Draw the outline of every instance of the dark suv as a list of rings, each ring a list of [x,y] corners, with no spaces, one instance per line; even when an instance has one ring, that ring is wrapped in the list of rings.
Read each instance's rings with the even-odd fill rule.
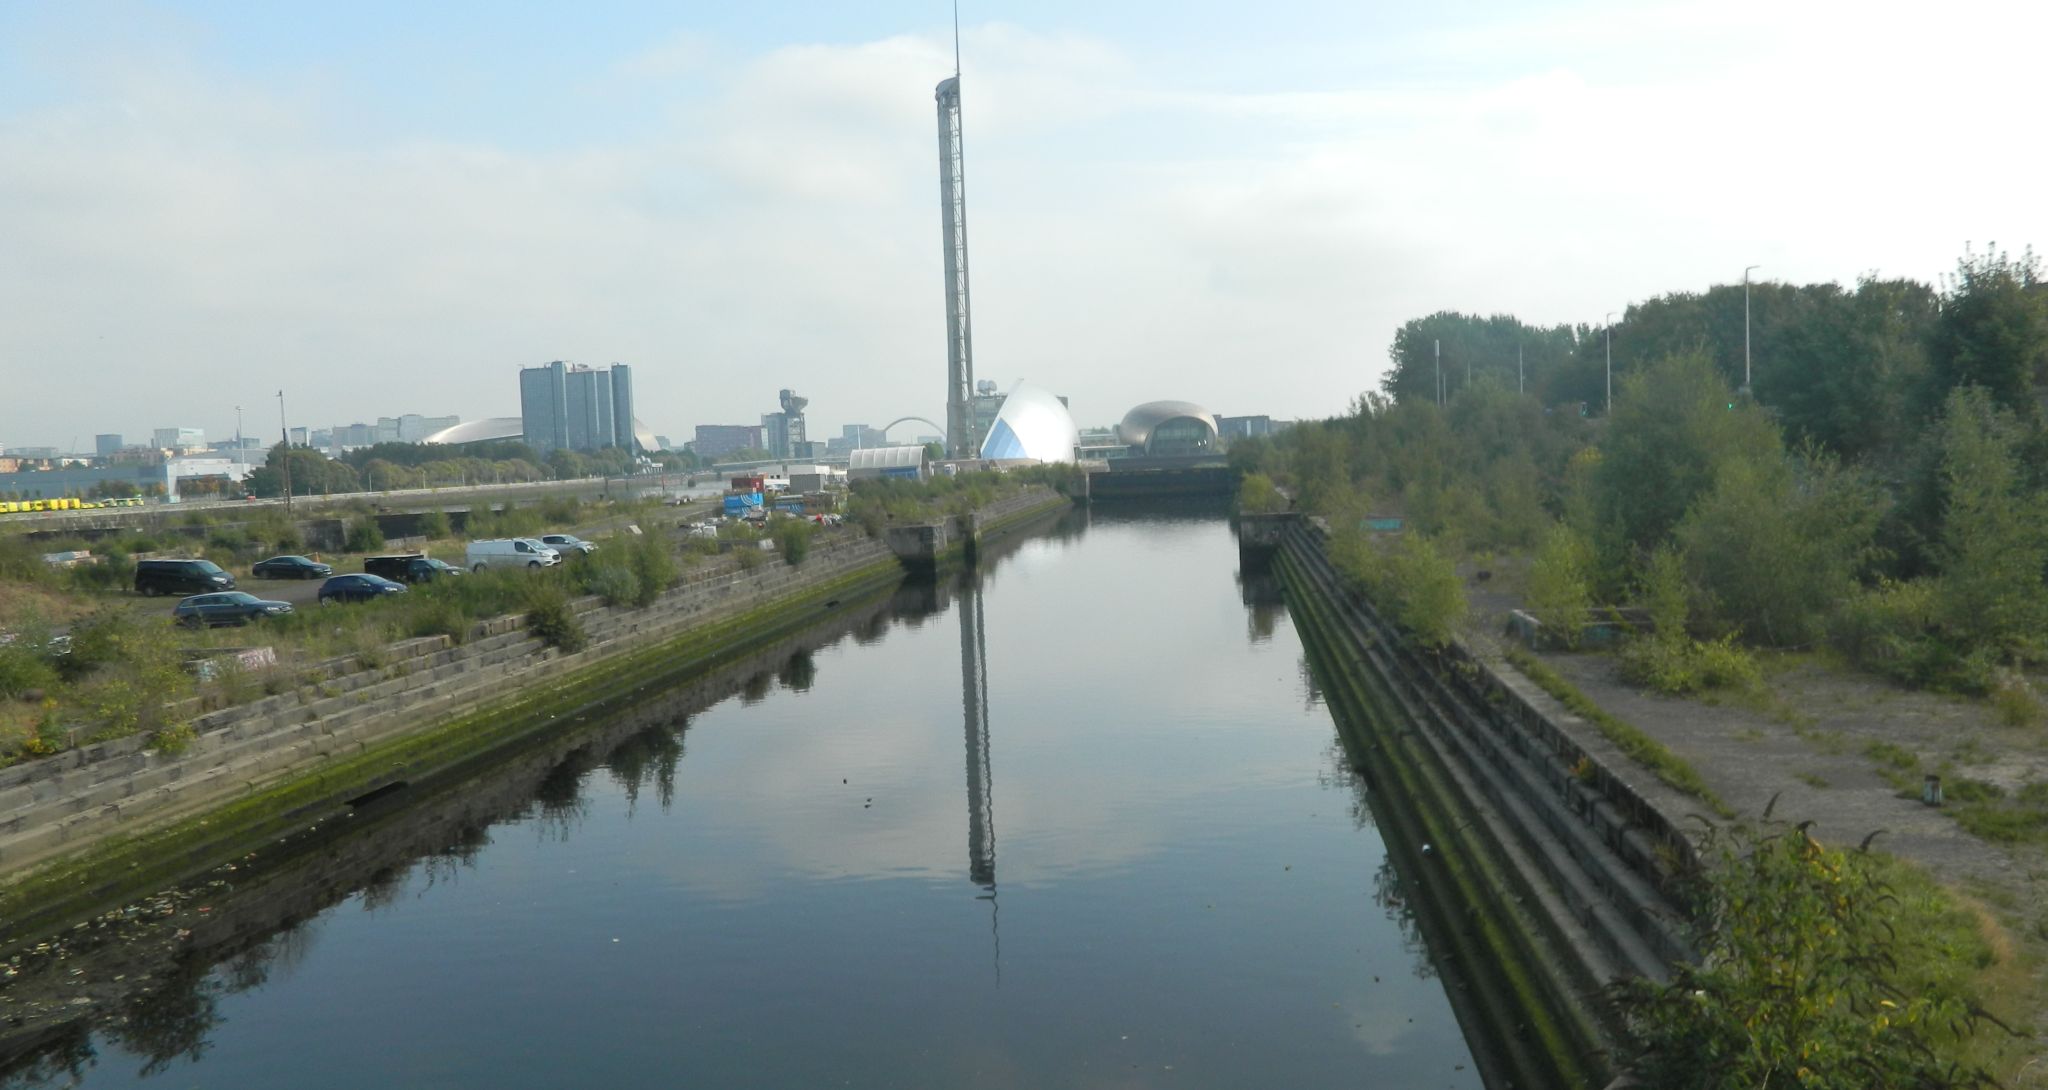
[[[156,559],[137,561],[134,586],[139,593],[152,596],[163,594],[187,595],[232,590],[237,587],[234,577],[212,562],[201,559]]]

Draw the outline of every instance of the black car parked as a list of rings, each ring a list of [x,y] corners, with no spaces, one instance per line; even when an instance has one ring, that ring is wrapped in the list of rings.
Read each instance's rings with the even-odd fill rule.
[[[173,620],[189,627],[243,625],[249,622],[292,612],[292,606],[286,602],[260,599],[248,593],[237,591],[196,595],[180,601],[173,609]]]
[[[137,561],[134,582],[135,590],[145,595],[177,594],[186,595],[232,590],[237,586],[234,577],[212,562],[201,559],[150,559]]]
[[[298,555],[281,555],[257,562],[252,568],[252,575],[261,578],[296,579],[325,578],[333,574],[333,567]]]
[[[403,584],[374,575],[364,574],[344,574],[328,579],[318,591],[318,600],[323,605],[333,601],[351,602],[371,600],[392,594],[405,593],[408,588]]]
[[[363,563],[365,573],[404,583],[418,583],[450,575],[458,576],[470,574],[464,569],[417,553],[365,557]]]

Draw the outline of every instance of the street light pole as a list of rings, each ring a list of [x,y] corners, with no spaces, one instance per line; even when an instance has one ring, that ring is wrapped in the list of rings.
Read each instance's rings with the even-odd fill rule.
[[[1436,400],[1439,407],[1441,407],[1444,397],[1443,383],[1441,371],[1441,343],[1439,338],[1434,341]]]
[[[1612,402],[1612,365],[1611,342],[1611,322],[1615,312],[1607,312],[1606,317],[1605,336],[1606,358],[1606,414],[1611,416]]]
[[[283,390],[280,390],[277,395],[280,407],[281,438],[283,442],[283,459],[281,469],[284,496],[288,515],[292,509],[292,493],[290,467],[290,446],[288,425],[286,421]]]
[[[1762,267],[1759,265],[1746,266],[1743,272],[1743,281],[1745,301],[1745,379],[1742,390],[1746,394],[1751,393],[1751,328],[1750,279],[1749,275],[1752,270]]]

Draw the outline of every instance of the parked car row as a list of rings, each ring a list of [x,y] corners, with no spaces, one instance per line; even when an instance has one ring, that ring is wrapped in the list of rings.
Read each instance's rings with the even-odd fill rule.
[[[472,541],[466,549],[466,569],[417,552],[364,557],[364,572],[336,574],[332,566],[301,555],[278,555],[255,563],[250,570],[253,577],[268,579],[324,579],[315,598],[321,604],[369,601],[408,591],[408,584],[461,576],[496,566],[539,568],[561,564],[565,553],[581,556],[596,552],[598,545],[567,534],[550,534],[537,538],[516,538]],[[291,603],[264,599],[237,590],[234,575],[205,559],[153,559],[137,561],[134,588],[145,596],[184,594],[172,611],[173,621],[192,627],[244,624],[293,612]]]

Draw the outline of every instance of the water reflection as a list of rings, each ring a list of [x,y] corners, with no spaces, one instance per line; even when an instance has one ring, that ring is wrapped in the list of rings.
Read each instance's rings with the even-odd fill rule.
[[[1013,1086],[1475,1085],[1438,984],[1416,985],[1419,948],[1398,874],[1383,863],[1362,778],[1321,710],[1295,700],[1300,649],[1281,610],[1253,618],[1268,591],[1231,582],[1228,537],[1214,517],[1126,510],[1067,518],[1051,536],[989,549],[978,574],[901,586],[887,597],[843,607],[834,623],[701,678],[589,716],[464,782],[421,786],[190,885],[168,904],[79,937],[1,992],[20,1021],[0,1031],[14,1085],[116,1084],[166,1071],[209,1085],[500,1085]],[[1012,919],[999,924],[995,778],[1003,773],[1002,892]],[[958,624],[925,623],[950,608]]]
[[[498,827],[528,823],[542,839],[564,843],[590,818],[589,782],[600,768],[620,788],[630,810],[650,786],[662,813],[672,808],[690,715],[736,692],[763,699],[778,681],[799,692],[816,682],[816,651],[852,634],[885,631],[894,622],[926,616],[941,604],[928,589],[909,588],[851,605],[821,625],[748,659],[604,716],[587,716],[583,728],[533,745],[472,780],[381,797],[346,818],[326,823],[267,852],[219,866],[191,884],[110,913],[48,944],[46,952],[22,951],[17,976],[0,986],[7,1021],[0,1028],[0,1087],[76,1086],[98,1063],[101,1042],[140,1061],[139,1075],[152,1078],[177,1060],[201,1060],[221,1022],[220,1001],[288,977],[313,944],[322,913],[353,898],[368,912],[385,912],[472,867]]]

